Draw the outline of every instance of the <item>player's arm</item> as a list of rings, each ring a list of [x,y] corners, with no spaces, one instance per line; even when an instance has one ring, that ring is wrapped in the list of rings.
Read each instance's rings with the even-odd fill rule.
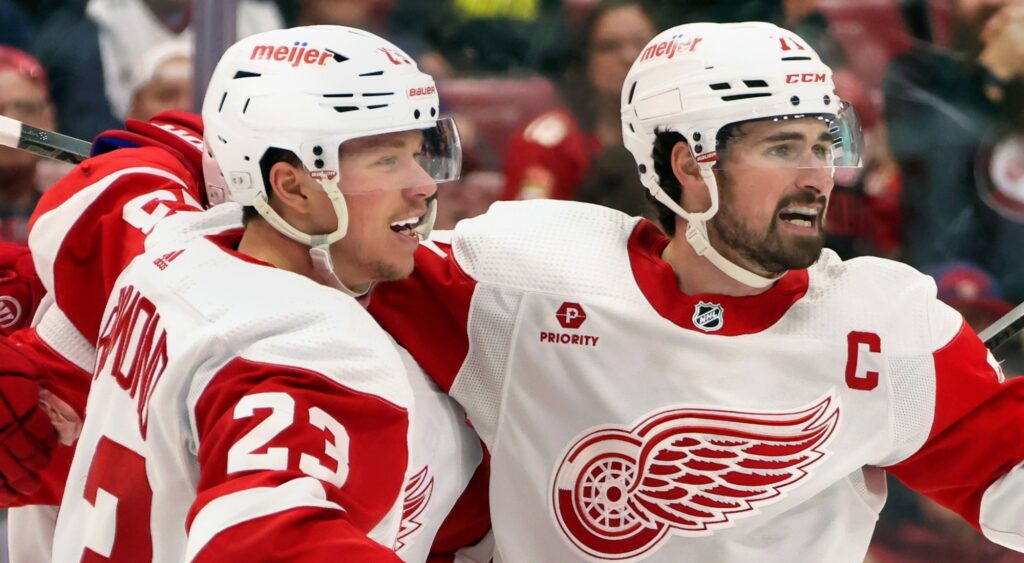
[[[126,149],[89,160],[77,167],[43,195],[31,219],[29,245],[39,277],[61,311],[80,334],[94,344],[99,320],[113,283],[130,261],[144,250],[146,237],[160,220],[175,213],[200,209],[193,180],[174,157],[158,149]]]
[[[961,322],[956,334],[934,352],[935,380],[934,412],[929,433],[923,445],[909,457],[887,469],[904,483],[957,513],[991,540],[1019,551],[1024,551],[1024,473],[1020,466],[1024,458],[1024,378],[1004,381],[995,359],[966,323]],[[960,316],[939,303],[940,314]],[[911,424],[897,419],[896,424]]]
[[[408,457],[407,441],[408,411],[377,396],[344,387],[317,372],[236,358],[219,371],[193,403],[200,469],[198,495],[187,520],[189,555],[196,561],[368,561],[399,561],[391,549],[401,516],[398,499],[403,486]]]

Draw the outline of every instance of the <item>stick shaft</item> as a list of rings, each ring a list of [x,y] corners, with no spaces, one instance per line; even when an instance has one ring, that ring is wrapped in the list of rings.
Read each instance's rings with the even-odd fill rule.
[[[0,145],[21,149],[48,158],[65,162],[78,163],[88,158],[91,150],[91,144],[79,139],[25,124],[19,121],[0,115]]]
[[[980,332],[978,336],[991,351],[1016,335],[1020,331],[1024,328],[1024,303],[1022,303],[988,327]]]

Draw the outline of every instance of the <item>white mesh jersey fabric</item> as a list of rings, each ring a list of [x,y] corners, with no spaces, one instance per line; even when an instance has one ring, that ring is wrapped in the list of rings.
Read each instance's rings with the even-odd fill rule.
[[[647,302],[635,287],[628,261],[621,260],[626,256],[626,243],[639,218],[631,217],[612,209],[596,205],[554,200],[533,200],[514,202],[496,202],[486,214],[460,222],[454,231],[453,250],[457,260],[469,275],[481,283],[509,286],[524,291],[559,294],[569,289],[590,296],[629,300],[638,303]]]
[[[731,337],[684,329],[659,315],[643,296],[632,273],[626,244],[637,220],[606,209],[570,202],[536,201],[495,204],[487,214],[458,224],[451,243],[458,264],[478,282],[469,310],[470,351],[450,391],[463,405],[492,452],[491,506],[497,548],[503,561],[606,559],[616,549],[609,538],[630,537],[624,530],[596,531],[590,540],[574,536],[581,527],[565,522],[608,504],[620,522],[629,522],[628,508],[619,501],[645,466],[640,451],[655,455],[643,424],[677,412],[729,414],[751,420],[797,412],[814,404],[835,419],[818,451],[820,461],[802,469],[794,484],[754,508],[704,527],[648,512],[643,518],[661,534],[635,550],[648,561],[790,561],[795,560],[862,561],[885,491],[874,467],[897,462],[916,452],[926,438],[932,421],[935,397],[933,353],[957,333],[961,320],[936,304],[933,281],[906,266],[874,258],[843,262],[828,250],[810,270],[808,291],[775,324],[760,332]],[[557,313],[570,302],[586,311],[583,323],[567,327]],[[880,351],[848,345],[853,332],[878,335]],[[852,364],[856,377],[877,373],[878,385],[864,388],[849,384],[846,374]],[[585,484],[583,478],[619,482],[623,489]],[[570,508],[568,503],[589,491],[601,493]],[[596,530],[612,520],[593,521]]]

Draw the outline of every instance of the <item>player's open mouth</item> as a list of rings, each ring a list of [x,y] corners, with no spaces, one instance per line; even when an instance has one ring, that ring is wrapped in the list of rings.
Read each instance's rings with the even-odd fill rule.
[[[780,220],[791,225],[804,229],[814,229],[818,224],[820,213],[818,208],[806,206],[791,206],[785,208],[779,212],[778,216]]]
[[[418,239],[419,235],[415,230],[419,225],[422,220],[423,216],[415,216],[397,221],[390,224],[391,230],[399,234]]]

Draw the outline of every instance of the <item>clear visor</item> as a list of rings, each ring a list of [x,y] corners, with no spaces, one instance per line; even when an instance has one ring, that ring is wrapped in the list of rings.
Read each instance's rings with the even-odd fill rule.
[[[716,140],[717,162],[713,168],[724,169],[731,167],[818,169],[830,169],[859,168],[862,164],[862,134],[860,124],[853,107],[846,102],[841,102],[840,110],[835,114],[796,114],[768,117],[735,123],[722,128]]]
[[[339,147],[339,188],[343,193],[352,194],[421,188],[433,186],[458,179],[461,167],[461,148],[459,136],[453,120],[448,117],[437,120],[425,128],[386,133],[346,140]]]

